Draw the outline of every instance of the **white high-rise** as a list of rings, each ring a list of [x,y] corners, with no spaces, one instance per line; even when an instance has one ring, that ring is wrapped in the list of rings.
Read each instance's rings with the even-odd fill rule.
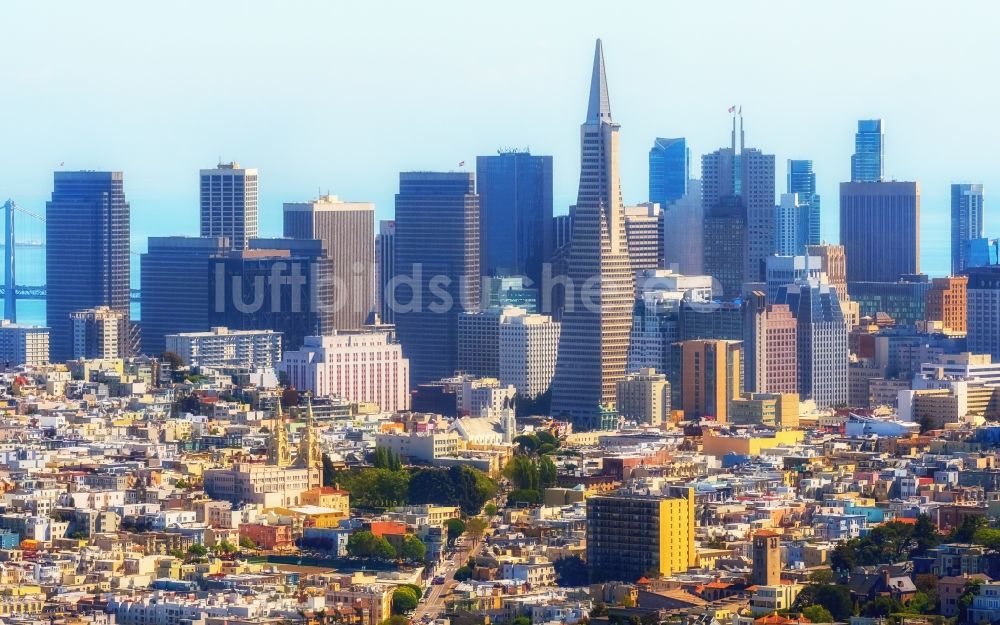
[[[249,239],[258,237],[258,173],[256,169],[244,169],[237,162],[219,163],[215,169],[200,169],[200,191],[201,237],[228,236],[233,249],[247,249]]]
[[[33,366],[47,364],[49,360],[49,330],[45,327],[14,323],[3,318],[0,322],[0,358],[6,366],[28,365]]]
[[[387,332],[360,330],[356,331],[338,331],[331,335],[306,337],[302,349],[285,352],[281,366],[288,376],[289,384],[301,391],[309,392],[317,396],[335,396],[351,402],[375,403],[382,410],[392,412],[407,410],[409,406],[410,361],[403,357],[401,345],[391,342]]]
[[[522,309],[507,309],[501,320],[499,328],[499,371],[501,384],[513,385],[519,395],[529,398],[533,398],[548,391],[554,375],[560,337],[561,325],[549,316],[538,314],[528,314]]]

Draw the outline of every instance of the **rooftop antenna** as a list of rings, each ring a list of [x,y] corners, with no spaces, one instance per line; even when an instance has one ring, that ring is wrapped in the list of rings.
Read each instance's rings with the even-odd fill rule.
[[[744,146],[744,132],[743,125],[742,106],[740,106],[738,112],[740,120],[740,152],[742,153]]]

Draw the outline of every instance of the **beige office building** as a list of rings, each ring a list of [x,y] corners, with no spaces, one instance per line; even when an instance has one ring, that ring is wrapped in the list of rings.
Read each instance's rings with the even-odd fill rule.
[[[670,385],[665,375],[657,373],[654,369],[646,369],[628,375],[617,383],[617,413],[623,418],[647,425],[660,426],[668,420],[670,412],[670,398],[671,394]]]

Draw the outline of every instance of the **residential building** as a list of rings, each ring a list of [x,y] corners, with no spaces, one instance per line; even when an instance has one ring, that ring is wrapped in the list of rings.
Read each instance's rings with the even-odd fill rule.
[[[956,336],[965,336],[967,327],[967,296],[968,276],[953,276],[952,277],[934,278],[931,287],[925,294],[925,319],[930,326],[940,326],[940,331],[946,334]]]
[[[180,356],[184,363],[190,366],[223,367],[239,367],[253,369],[274,369],[281,358],[281,333],[270,330],[234,330],[224,327],[213,327],[210,331],[172,334],[165,336],[166,350]]]
[[[511,311],[502,316],[499,329],[499,378],[502,385],[513,385],[518,395],[527,398],[534,398],[549,391],[555,372],[561,329],[561,324],[546,315],[521,313],[515,314]]]
[[[663,215],[660,205],[652,202],[648,202],[637,205],[624,207],[624,217],[626,237],[630,265],[633,272],[656,269],[662,266],[663,259],[664,231]]]
[[[649,167],[649,189],[648,198],[650,203],[657,203],[664,207],[688,194],[688,182],[690,178],[690,151],[687,146],[685,138],[655,138],[653,146],[650,150],[648,159]]]
[[[803,213],[806,217],[804,221],[805,231],[805,240],[807,245],[819,245],[821,241],[821,198],[817,192],[816,177],[811,160],[802,160],[788,159],[787,164],[787,193],[797,195],[800,206],[805,206]]]
[[[0,322],[0,361],[7,367],[23,365],[33,367],[49,363],[49,329],[45,327],[16,323],[3,318]]]
[[[840,239],[845,248],[848,282],[896,282],[902,275],[919,273],[920,247],[920,191],[918,182],[846,182],[840,184]]]
[[[142,334],[142,352],[157,356],[166,349],[165,337],[169,334],[206,331],[210,326],[209,318],[212,305],[212,294],[209,289],[210,277],[210,258],[229,251],[230,243],[226,237],[197,237],[170,236],[166,237],[148,237],[147,252],[141,255],[141,281],[142,295],[140,303]]]
[[[672,497],[626,493],[587,497],[587,562],[592,582],[613,581],[634,582],[647,575],[668,576],[686,572],[696,561],[694,543],[695,505],[693,489],[685,488],[678,496]]]
[[[395,303],[394,299],[385,295],[393,293],[392,282],[395,270],[395,220],[380,220],[379,225],[379,231],[375,241],[376,290],[375,295],[376,307],[381,323],[394,324]]]
[[[855,138],[855,152],[851,158],[851,182],[880,182],[884,180],[884,128],[882,119],[858,120]],[[841,236],[843,240],[843,230]]]
[[[466,172],[402,172],[400,176],[399,192],[396,196],[396,262],[394,275],[410,284],[406,294],[395,288],[393,295],[402,305],[396,312],[397,335],[411,366],[411,384],[417,384],[453,375],[457,362],[457,317],[463,312],[477,310],[480,302],[479,231],[479,196],[475,194],[474,174]]]
[[[664,374],[658,373],[653,369],[642,369],[637,372],[628,375],[617,383],[616,406],[619,417],[645,425],[661,426],[669,422],[671,406],[670,402],[671,394],[670,385]]]
[[[1000,358],[995,358],[987,353],[977,353],[963,352],[956,354],[940,354],[921,363],[919,370],[920,376],[942,379],[958,379],[973,382],[978,382],[991,387],[1000,387]]]
[[[969,268],[966,273],[968,277],[967,296],[967,334],[968,348],[970,352],[989,354],[996,360],[1000,360],[1000,266]]]
[[[126,314],[107,306],[102,306],[70,313],[73,333],[73,359],[116,359],[125,357],[128,340],[128,318]]]
[[[302,392],[307,392],[319,397],[334,396],[353,403],[377,404],[382,411],[393,412],[408,410],[410,406],[410,380],[409,361],[404,356],[400,345],[392,341],[387,332],[358,330],[354,331],[335,331],[329,335],[305,337],[301,349],[285,351],[280,368],[286,373],[290,385]]]
[[[576,286],[568,296],[563,315],[558,359],[552,387],[551,413],[572,419],[576,428],[591,429],[602,424],[601,407],[613,405],[617,382],[625,373],[634,297],[634,278],[629,262],[620,185],[618,151],[619,125],[612,121],[602,47],[599,39],[596,46],[587,116],[581,127],[581,172],[578,198],[573,213],[572,239],[568,260],[568,276]]]
[[[552,256],[553,181],[552,157],[532,155],[527,151],[498,151],[498,155],[477,157],[476,164],[479,200],[479,246],[481,274],[485,276],[526,276],[529,280],[528,287],[540,288],[543,283],[543,266]]]
[[[238,330],[254,330],[269,329],[282,333],[282,349],[299,349],[305,337],[332,331],[334,324],[333,262],[327,255],[324,242],[318,239],[252,239],[247,250],[232,250],[223,255],[212,257],[209,262],[209,289],[212,299],[208,324]]]
[[[237,462],[230,468],[207,469],[204,473],[204,486],[206,494],[211,498],[229,501],[233,503],[257,503],[267,507],[298,505],[302,504],[301,497],[304,492],[321,485],[321,472],[311,467],[281,467],[269,464]]]
[[[215,169],[200,169],[200,210],[201,222],[200,233],[202,237],[226,237],[233,249],[238,250],[248,247],[249,240],[258,236],[258,173],[256,169],[242,168],[238,162],[220,163]]]
[[[318,239],[324,242],[327,257],[332,261],[332,286],[334,297],[331,319],[332,329],[345,330],[360,328],[375,309],[373,287],[375,278],[374,227],[374,204],[370,202],[348,202],[328,194],[308,202],[285,203],[283,207],[283,233],[285,237],[300,239]]]
[[[730,402],[743,394],[743,365],[741,340],[688,340],[679,344],[680,356],[681,407],[687,420],[708,417],[722,423],[728,420]]]
[[[951,185],[951,265],[953,274],[957,274],[969,267],[968,248],[969,241],[984,238],[984,196],[982,184],[961,183]]]
[[[50,358],[56,362],[73,358],[73,326],[69,314],[77,311],[106,305],[121,313],[127,322],[129,318],[130,296],[130,208],[124,193],[122,172],[77,171],[57,171],[54,175],[54,187],[51,199],[46,205],[46,324],[50,330]]]
[[[443,457],[455,455],[459,449],[460,441],[460,435],[453,431],[445,432],[429,432],[392,432],[380,433],[376,435],[376,447],[388,449],[408,462],[418,462],[431,463]]]

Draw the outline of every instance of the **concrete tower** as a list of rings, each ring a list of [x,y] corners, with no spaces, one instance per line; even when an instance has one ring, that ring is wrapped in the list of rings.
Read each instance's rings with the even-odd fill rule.
[[[754,534],[752,548],[752,569],[750,581],[752,585],[775,586],[780,585],[781,560],[779,535],[774,531],[762,530]]]

